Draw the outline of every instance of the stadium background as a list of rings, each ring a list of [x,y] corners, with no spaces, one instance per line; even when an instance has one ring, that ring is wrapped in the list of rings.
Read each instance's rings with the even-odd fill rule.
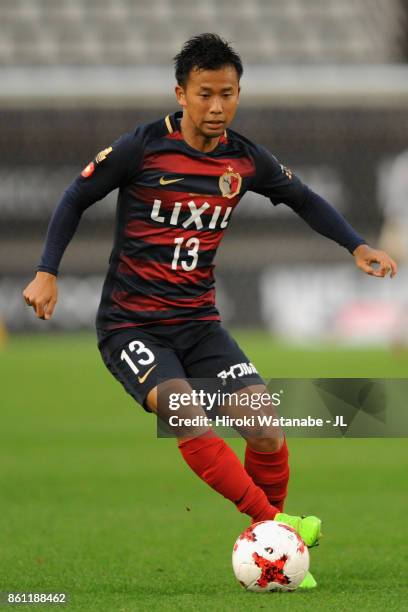
[[[388,166],[407,145],[408,122],[407,35],[407,3],[399,0],[311,1],[187,2],[183,0],[121,1],[2,0],[0,25],[1,129],[0,141],[1,279],[0,315],[11,330],[44,330],[45,326],[34,319],[20,298],[20,290],[38,261],[49,217],[63,190],[96,153],[110,144],[119,134],[176,109],[172,58],[187,37],[203,31],[216,31],[235,43],[245,62],[241,104],[234,128],[266,146],[285,164],[293,168],[307,183],[333,203],[373,245],[377,243],[383,219]],[[386,341],[395,333],[396,306],[408,299],[408,281],[403,268],[398,282],[380,284],[354,270],[347,252],[310,231],[290,210],[249,194],[241,203],[217,258],[218,298],[225,322],[234,326],[266,327],[282,337],[315,341],[320,338]],[[84,214],[78,235],[70,246],[61,266],[61,300],[50,328],[91,328],[111,246],[116,193]],[[357,304],[371,300],[370,324],[362,321]]]
[[[94,610],[195,609],[256,610],[259,602],[241,596],[230,576],[229,548],[245,521],[194,478],[175,454],[172,441],[155,440],[154,423],[126,397],[100,363],[91,330],[112,242],[115,193],[87,211],[61,265],[59,302],[52,322],[38,321],[24,304],[20,292],[31,278],[40,254],[49,216],[65,187],[96,153],[133,126],[176,110],[171,59],[190,35],[215,30],[236,45],[245,63],[241,102],[234,128],[264,145],[339,209],[374,246],[381,237],[392,192],[403,193],[404,185],[393,169],[397,156],[408,147],[408,2],[401,0],[208,0],[0,0],[0,317],[6,331],[1,332],[1,488],[4,495],[0,526],[3,537],[0,590],[68,590],[73,598],[72,609]],[[218,299],[224,319],[265,376],[296,377],[407,377],[408,359],[401,347],[407,340],[408,276],[400,249],[401,271],[394,281],[368,278],[354,268],[348,252],[313,232],[289,210],[248,194],[241,203],[217,256]],[[403,556],[406,495],[402,487],[408,465],[404,440],[292,440],[292,480],[288,510],[322,513],[327,521],[328,541],[314,561],[322,589],[312,597],[314,609],[402,609],[406,597]],[[280,609],[310,609],[310,600],[279,600]],[[378,577],[377,545],[372,537],[381,522],[381,586]],[[390,215],[403,228],[408,213],[401,207]],[[176,554],[181,540],[184,555]],[[231,442],[241,454],[242,444]]]

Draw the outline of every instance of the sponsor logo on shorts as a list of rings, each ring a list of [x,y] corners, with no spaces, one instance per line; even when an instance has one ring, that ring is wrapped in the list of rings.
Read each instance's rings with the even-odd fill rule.
[[[140,384],[143,384],[152,371],[157,367],[157,364],[156,364],[150,368],[143,376],[138,376],[138,380]]]
[[[241,377],[245,375],[258,374],[258,372],[254,365],[250,362],[248,363],[241,363],[232,365],[229,369],[221,371],[217,375],[217,377],[225,379],[230,378],[236,379],[237,377]]]

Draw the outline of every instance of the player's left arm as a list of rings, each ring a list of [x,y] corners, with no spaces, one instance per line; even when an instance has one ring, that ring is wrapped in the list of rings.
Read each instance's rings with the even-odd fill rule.
[[[397,264],[385,251],[374,249],[365,244],[361,244],[354,250],[353,255],[354,256],[356,265],[367,274],[379,277],[383,277],[390,273],[390,277],[394,277],[397,273]],[[377,267],[376,267],[372,264],[377,264]]]
[[[304,185],[305,195],[288,205],[317,232],[335,241],[348,250],[353,255],[356,266],[369,275],[383,277],[390,273],[391,278],[397,274],[397,264],[386,252],[372,248],[365,241],[336,209],[323,198]]]
[[[262,147],[257,146],[255,150],[254,158],[257,170],[256,177],[252,190],[270,198],[273,204],[284,203],[293,209],[312,229],[336,242],[347,249],[354,257],[355,265],[368,274],[379,277],[385,277],[389,272],[392,278],[397,272],[397,264],[386,252],[369,247],[366,242],[337,210],[323,198],[304,184],[300,180],[291,170],[280,164],[272,154]]]

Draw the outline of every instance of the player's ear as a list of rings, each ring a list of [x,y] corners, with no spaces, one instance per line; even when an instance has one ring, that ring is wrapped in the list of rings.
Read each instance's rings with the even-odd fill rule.
[[[176,97],[179,104],[183,107],[187,106],[186,105],[185,91],[183,87],[179,85],[176,85],[175,90]]]

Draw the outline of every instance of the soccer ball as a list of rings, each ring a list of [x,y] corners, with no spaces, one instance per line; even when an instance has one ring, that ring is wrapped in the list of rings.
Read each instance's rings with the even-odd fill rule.
[[[308,549],[300,536],[293,528],[282,523],[268,520],[253,524],[240,535],[234,544],[232,556],[232,563],[235,576],[240,583],[246,590],[258,592],[289,591],[295,590],[303,580],[309,568],[309,556]]]

